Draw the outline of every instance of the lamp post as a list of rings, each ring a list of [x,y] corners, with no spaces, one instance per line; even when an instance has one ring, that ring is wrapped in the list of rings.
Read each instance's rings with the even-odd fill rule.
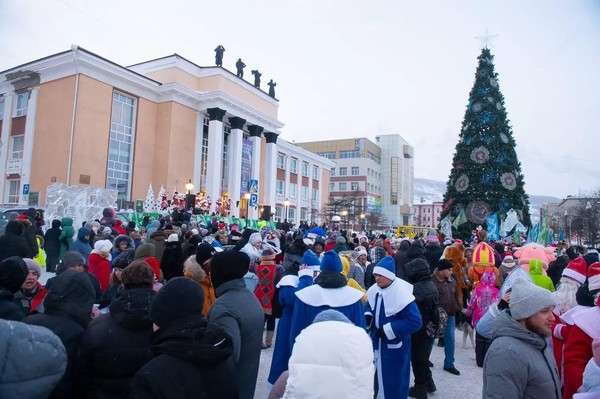
[[[348,222],[347,215],[348,217],[348,212],[347,210],[343,210],[341,213],[342,216],[346,219],[346,223],[345,226],[347,230],[348,227]]]
[[[244,195],[245,200],[246,204],[246,213],[245,217],[246,221],[246,225],[248,225],[249,207],[249,201],[251,197],[251,194],[248,192],[247,191]]]
[[[287,223],[288,219],[288,210],[290,203],[289,199],[287,197],[284,202],[284,222]]]
[[[361,213],[360,216],[361,223],[361,227],[362,229],[364,225],[364,229],[366,232],[366,222],[365,224],[366,220],[366,215],[363,213]]]
[[[187,190],[186,201],[186,210],[189,210],[190,208],[194,208],[195,204],[195,195],[191,194],[192,190],[194,189],[194,185],[191,180],[190,178],[189,180],[185,185],[185,189]]]

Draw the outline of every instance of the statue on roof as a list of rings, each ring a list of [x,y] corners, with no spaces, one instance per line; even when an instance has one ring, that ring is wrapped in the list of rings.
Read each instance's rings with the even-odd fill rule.
[[[267,82],[268,87],[269,85],[269,90],[268,95],[273,98],[275,98],[275,86],[277,86],[277,85],[271,78],[268,84]]]
[[[258,70],[251,70],[253,76],[254,74],[254,87],[260,89],[260,79],[262,75]]]
[[[214,50],[216,54],[215,55],[215,62],[217,66],[222,66],[223,56],[225,49],[222,45],[218,45],[216,49]]]
[[[237,70],[237,75],[238,77],[243,79],[244,70],[243,72],[243,70],[246,65],[241,59],[242,58],[239,58],[235,65]]]

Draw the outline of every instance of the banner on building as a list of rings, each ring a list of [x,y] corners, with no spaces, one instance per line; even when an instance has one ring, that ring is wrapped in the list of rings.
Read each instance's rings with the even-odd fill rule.
[[[380,213],[381,211],[381,197],[369,195],[367,197],[367,208],[368,212],[376,213]]]
[[[242,144],[242,154],[241,173],[240,192],[242,195],[248,191],[252,170],[253,144],[251,140],[247,139],[243,139]]]

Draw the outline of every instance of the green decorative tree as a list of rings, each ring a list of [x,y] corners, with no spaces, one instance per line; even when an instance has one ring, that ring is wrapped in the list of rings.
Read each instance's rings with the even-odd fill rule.
[[[529,199],[524,190],[524,179],[515,149],[516,145],[504,105],[504,98],[499,88],[498,75],[494,69],[493,56],[486,46],[480,54],[474,84],[469,96],[469,100],[462,125],[444,198],[444,207],[441,217],[441,221],[448,215],[454,222],[457,216],[462,215],[453,226],[453,236],[467,240],[478,225],[485,226],[486,217],[497,213],[500,221],[510,209],[514,209],[525,226],[530,226]]]

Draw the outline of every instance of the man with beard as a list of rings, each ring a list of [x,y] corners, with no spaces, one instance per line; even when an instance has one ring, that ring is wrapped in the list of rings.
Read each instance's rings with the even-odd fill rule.
[[[561,399],[560,382],[555,361],[546,339],[552,335],[552,325],[554,321],[553,309],[556,304],[554,297],[549,291],[522,279],[517,279],[513,285],[508,310],[502,312],[492,323],[492,336],[494,340],[485,358],[483,373],[483,398],[530,398]]]

